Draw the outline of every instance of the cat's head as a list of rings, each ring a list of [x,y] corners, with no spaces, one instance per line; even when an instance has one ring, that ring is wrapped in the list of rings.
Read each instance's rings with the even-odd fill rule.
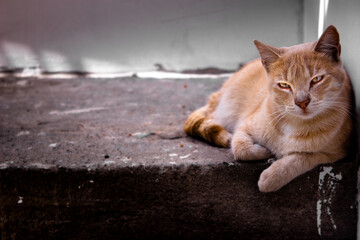
[[[318,41],[298,45],[289,47],[277,48],[264,44],[256,40],[254,42],[260,54],[262,62],[268,76],[271,96],[276,106],[280,111],[284,111],[294,116],[306,119],[312,118],[331,109],[344,107],[343,103],[348,100],[343,97],[344,93],[344,88],[348,87],[347,76],[340,59],[341,47],[339,41],[339,35],[337,29],[331,25],[324,32]]]

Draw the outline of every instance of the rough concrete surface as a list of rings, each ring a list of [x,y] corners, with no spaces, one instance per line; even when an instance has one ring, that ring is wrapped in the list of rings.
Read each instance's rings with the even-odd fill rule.
[[[264,161],[254,163],[234,162],[229,150],[215,147],[188,137],[182,131],[183,124],[188,114],[205,103],[208,95],[220,87],[224,79],[161,80],[132,78],[115,79],[31,79],[3,78],[0,82],[0,225],[1,239],[259,239],[355,239],[357,218],[357,178],[358,162],[353,159],[347,159],[330,166],[321,166],[299,177],[277,192],[266,194],[259,192],[256,184],[260,173],[271,164]]]
[[[206,102],[207,95],[221,85],[221,81],[212,80],[202,81],[198,80],[186,81],[155,80],[147,79],[127,78],[119,80],[107,79],[29,80],[2,80],[0,97],[2,134],[1,141],[3,158],[0,166],[34,166],[49,167],[54,166],[82,168],[101,167],[106,166],[163,165],[189,163],[220,163],[225,160],[232,161],[226,150],[212,147],[186,137],[183,131],[183,123],[189,113]],[[206,155],[199,157],[199,151]]]

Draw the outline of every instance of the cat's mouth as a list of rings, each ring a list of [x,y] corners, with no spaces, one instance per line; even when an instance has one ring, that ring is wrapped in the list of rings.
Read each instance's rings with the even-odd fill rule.
[[[312,111],[312,110],[308,108],[304,109],[299,108],[294,112],[296,116],[304,119],[309,119],[314,117],[315,115],[314,111]]]
[[[311,112],[310,112],[306,110],[304,110],[301,115],[306,117],[312,115]]]

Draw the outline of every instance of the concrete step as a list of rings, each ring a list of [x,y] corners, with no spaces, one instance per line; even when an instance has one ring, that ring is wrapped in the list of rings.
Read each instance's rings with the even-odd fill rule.
[[[297,179],[277,193],[261,194],[256,187],[257,179],[261,172],[269,164],[243,164],[206,166],[172,167],[159,168],[151,167],[122,168],[96,171],[61,169],[53,170],[13,168],[0,171],[1,193],[2,239],[191,239],[355,239],[357,218],[356,205],[356,169],[353,163],[339,163],[332,166],[320,167]],[[319,184],[319,177],[326,172],[323,184]],[[332,176],[342,176],[341,180]]]
[[[346,159],[332,165],[320,166],[296,179],[276,193],[260,193],[256,184],[260,174],[270,164],[265,161],[253,163],[234,162],[228,149],[217,148],[185,136],[182,130],[182,124],[190,112],[205,103],[208,94],[218,88],[225,79],[163,80],[130,78],[118,79],[15,79],[0,79],[0,130],[0,199],[1,239],[356,239],[357,217],[357,179],[358,159]]]

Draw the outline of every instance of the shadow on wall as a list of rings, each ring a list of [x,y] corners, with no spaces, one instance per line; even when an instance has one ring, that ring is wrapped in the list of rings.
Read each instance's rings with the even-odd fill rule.
[[[3,42],[0,51],[0,71],[5,72],[19,72],[28,71],[32,72],[41,71],[57,73],[58,72],[64,72],[87,73],[86,69],[103,72],[117,72],[121,67],[111,62],[94,59],[86,59],[74,61],[70,61],[63,55],[54,51],[44,51],[41,53],[37,54],[29,47],[22,44],[10,42]],[[80,70],[73,70],[78,69]]]
[[[290,1],[280,0],[273,1],[259,0],[246,1],[230,0],[221,1],[217,0],[201,1],[186,0],[182,1],[170,0],[135,1],[129,0],[119,1],[107,0],[99,1],[95,0],[57,1],[37,0],[31,3],[24,0],[5,1],[0,9],[0,46],[3,56],[2,65],[9,68],[36,67],[40,66],[47,71],[81,71],[104,72],[143,71],[155,69],[154,64],[161,63],[167,69],[181,70],[214,66],[227,69],[235,69],[239,62],[246,62],[258,56],[256,49],[253,45],[253,39],[266,40],[269,45],[280,46],[292,45],[302,42],[303,0]],[[283,37],[285,31],[287,36]]]
[[[114,63],[102,60],[90,59],[84,59],[76,63],[76,67],[72,66],[66,57],[59,53],[51,51],[43,51],[41,55],[43,57],[38,57],[30,48],[24,45],[10,42],[4,42],[0,51],[0,73],[4,73],[9,75],[14,74],[17,76],[26,76],[44,74],[49,74],[47,75],[62,73],[67,73],[78,76],[91,76],[98,73],[103,76],[111,75],[113,72],[115,76],[121,68]],[[188,74],[205,74],[220,75],[234,73],[245,65],[241,62],[236,69],[223,69],[215,67],[211,67],[190,69],[185,69],[179,72],[181,73]],[[154,66],[158,72],[176,73],[176,71],[170,69],[166,69],[162,64],[156,63]],[[73,69],[87,69],[83,71]],[[19,66],[17,67],[7,67],[9,66]],[[49,68],[51,71],[44,70]],[[124,73],[126,77],[128,73]]]

